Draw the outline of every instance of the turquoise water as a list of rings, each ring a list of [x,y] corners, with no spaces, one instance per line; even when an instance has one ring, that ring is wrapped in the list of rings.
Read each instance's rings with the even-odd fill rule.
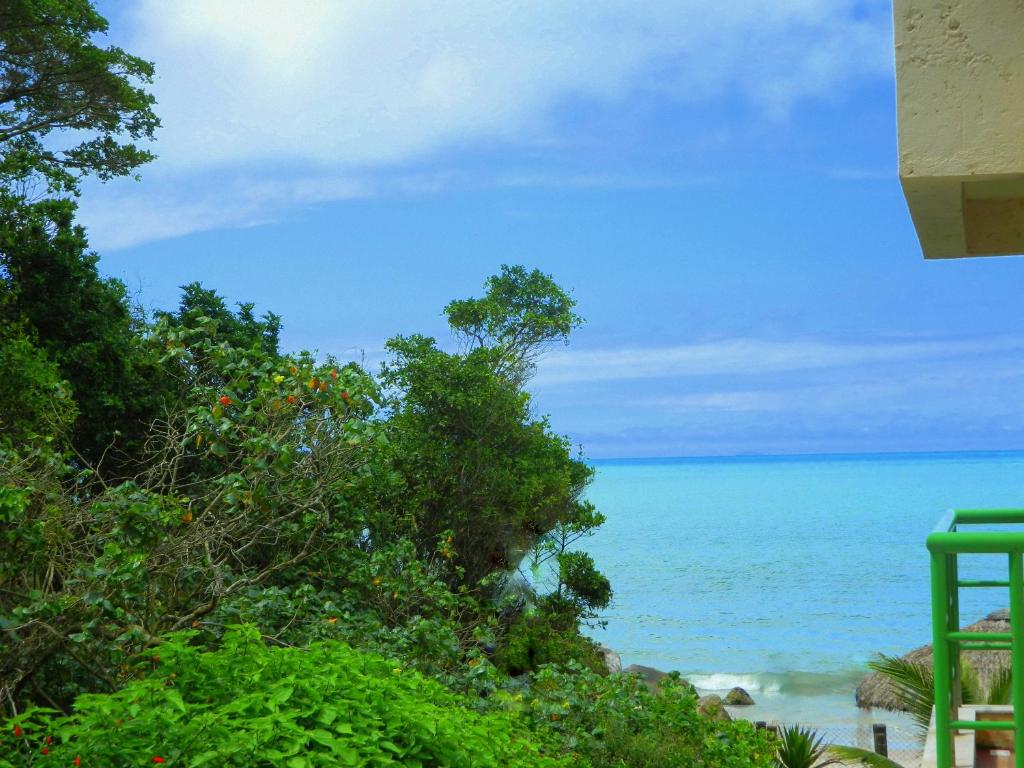
[[[607,517],[607,523],[584,545],[610,579],[616,594],[604,628],[591,634],[621,654],[624,666],[633,663],[680,671],[701,689],[719,691],[739,684],[752,692],[759,706],[744,716],[816,723],[858,723],[891,718],[855,710],[853,692],[873,652],[900,654],[930,641],[928,561],[923,540],[946,509],[958,507],[1024,506],[1024,452],[834,455],[823,456],[599,461],[589,497]],[[964,590],[961,613],[967,624],[1006,604],[999,590]],[[1005,557],[977,556],[960,567],[964,578],[1006,578]]]

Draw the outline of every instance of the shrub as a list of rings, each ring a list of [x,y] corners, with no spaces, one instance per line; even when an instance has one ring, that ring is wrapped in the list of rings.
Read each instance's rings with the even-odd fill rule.
[[[651,694],[638,676],[619,674],[602,676],[571,664],[564,668],[546,667],[536,673],[528,690],[504,696],[506,705],[524,711],[535,729],[547,729],[557,734],[565,750],[578,752],[596,768],[772,768],[776,740],[765,731],[758,731],[747,721],[718,721],[704,717],[697,710],[697,697],[693,688],[676,675],[664,680],[657,694]]]
[[[580,634],[574,618],[570,615],[544,610],[538,610],[518,617],[509,628],[498,656],[498,665],[512,675],[518,675],[536,670],[545,664],[576,664],[597,673],[605,672],[604,663],[593,642]]]
[[[234,629],[225,636],[222,650],[207,653],[189,644],[189,632],[176,634],[144,659],[145,676],[115,693],[80,696],[72,716],[53,718],[39,709],[0,724],[0,768],[73,765],[76,756],[81,767],[153,764],[159,757],[167,766],[286,766],[290,768],[355,765],[453,766],[569,766],[568,760],[545,756],[543,746],[524,729],[520,715],[508,712],[476,713],[437,683],[380,656],[362,653],[338,642],[317,643],[305,649],[266,647],[254,627]]]

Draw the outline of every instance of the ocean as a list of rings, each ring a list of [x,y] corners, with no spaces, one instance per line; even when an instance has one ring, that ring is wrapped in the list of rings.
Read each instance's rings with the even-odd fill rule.
[[[751,719],[803,723],[825,728],[862,728],[879,721],[906,729],[907,718],[856,709],[853,689],[867,673],[865,663],[877,652],[900,655],[930,641],[929,565],[924,538],[950,507],[1024,507],[1024,451],[622,460],[595,461],[596,478],[587,495],[607,517],[605,525],[582,545],[613,583],[614,603],[602,614],[608,625],[588,632],[621,655],[624,666],[636,663],[680,672],[704,692],[723,692],[736,684],[748,690],[758,704],[733,713]],[[1000,590],[963,590],[961,614],[966,624],[1007,605]],[[1006,578],[1006,557],[977,556],[962,559],[963,578]]]

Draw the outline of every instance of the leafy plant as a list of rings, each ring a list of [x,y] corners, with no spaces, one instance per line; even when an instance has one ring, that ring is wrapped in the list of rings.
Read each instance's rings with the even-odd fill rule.
[[[934,703],[934,683],[932,666],[882,654],[867,664],[871,669],[885,676],[902,705],[923,732],[927,732]],[[963,656],[961,662],[961,693],[963,704],[987,703],[1003,704],[1011,702],[1011,669],[1001,670],[985,689],[977,672]]]
[[[886,757],[871,751],[849,746],[831,745],[827,748],[838,760],[852,762],[856,761],[859,765],[868,766],[872,768],[904,768],[900,764]]]
[[[207,653],[189,643],[192,632],[178,633],[139,661],[146,673],[115,693],[80,696],[72,716],[55,718],[38,710],[0,723],[0,767],[130,765],[159,762],[171,766],[326,766],[387,765],[464,767],[504,765],[553,768],[570,762],[556,757],[523,727],[520,716],[510,712],[479,713],[467,708],[460,698],[400,663],[354,650],[338,642],[316,643],[304,649],[267,647],[254,627],[229,630],[219,651]]]
[[[776,764],[781,768],[823,768],[841,762],[834,756],[830,755],[830,747],[823,743],[823,738],[810,729],[794,725],[783,729],[780,735],[775,757]]]
[[[704,717],[697,711],[697,696],[692,686],[673,674],[662,682],[658,693],[651,693],[637,676],[620,674],[604,676],[571,664],[543,667],[533,676],[529,688],[496,695],[490,699],[523,712],[529,717],[533,728],[552,732],[564,746],[597,768],[767,768],[773,767],[774,739],[766,730],[756,730],[748,720],[720,721]]]

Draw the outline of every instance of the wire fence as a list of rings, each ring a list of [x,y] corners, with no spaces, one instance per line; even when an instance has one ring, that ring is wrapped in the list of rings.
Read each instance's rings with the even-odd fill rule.
[[[885,749],[889,758],[904,768],[920,768],[922,760],[924,745],[921,735],[912,729],[898,725],[886,724],[882,726],[882,734],[883,747],[876,739],[876,726],[870,724],[856,725],[835,725],[831,724],[819,726],[809,723],[801,723],[803,727],[810,729],[822,738],[823,743],[856,747],[871,751],[879,751],[875,748]],[[777,724],[767,724],[769,728],[782,728]]]

